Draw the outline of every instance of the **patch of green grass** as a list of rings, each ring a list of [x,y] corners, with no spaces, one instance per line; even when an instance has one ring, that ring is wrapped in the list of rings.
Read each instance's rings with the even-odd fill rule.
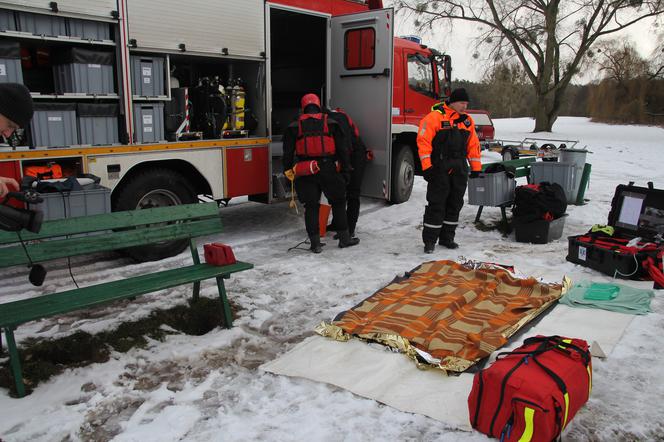
[[[25,386],[28,394],[40,383],[68,368],[80,367],[108,361],[112,350],[125,353],[135,347],[144,348],[147,344],[147,338],[162,341],[166,335],[173,333],[161,326],[166,325],[184,334],[201,336],[224,323],[220,300],[201,297],[195,302],[190,301],[187,305],[181,305],[165,310],[156,310],[147,317],[140,320],[120,324],[116,329],[94,335],[81,331],[60,339],[26,339],[19,348],[19,354]],[[0,365],[0,387],[10,389],[10,395],[16,396],[15,386],[8,359]],[[5,345],[3,356],[7,356],[7,350]],[[236,310],[231,303],[232,312]]]

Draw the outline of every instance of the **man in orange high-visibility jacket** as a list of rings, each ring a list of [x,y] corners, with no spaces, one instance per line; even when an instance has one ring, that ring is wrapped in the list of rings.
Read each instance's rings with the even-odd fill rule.
[[[435,105],[432,110],[420,123],[417,139],[418,151],[424,179],[428,182],[426,199],[428,204],[425,208],[422,237],[424,242],[424,252],[433,253],[436,241],[441,245],[451,249],[457,248],[458,244],[454,241],[455,233],[467,186],[469,172],[468,163],[473,176],[481,171],[480,146],[472,118],[465,113],[470,98],[464,88],[454,89],[447,102]]]

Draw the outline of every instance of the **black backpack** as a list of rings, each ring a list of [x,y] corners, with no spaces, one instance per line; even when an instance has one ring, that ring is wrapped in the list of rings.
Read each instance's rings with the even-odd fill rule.
[[[529,222],[544,219],[549,220],[559,218],[565,214],[567,207],[567,199],[564,190],[559,184],[555,183],[541,182],[543,183],[522,186],[518,186],[515,191],[515,197],[513,211],[513,215],[520,222]]]

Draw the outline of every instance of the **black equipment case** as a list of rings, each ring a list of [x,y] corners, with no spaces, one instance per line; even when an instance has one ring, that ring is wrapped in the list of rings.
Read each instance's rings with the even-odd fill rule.
[[[568,237],[569,244],[567,260],[601,272],[610,276],[628,279],[654,279],[656,288],[662,285],[662,274],[664,254],[664,190],[655,189],[650,181],[647,187],[637,187],[631,182],[627,185],[618,185],[611,204],[607,225],[613,227],[615,234],[609,235],[600,231],[590,231],[586,234]]]

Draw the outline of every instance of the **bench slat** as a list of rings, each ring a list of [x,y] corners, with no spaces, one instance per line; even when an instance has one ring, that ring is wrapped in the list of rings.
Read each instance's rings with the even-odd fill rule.
[[[57,239],[25,245],[33,262],[43,262],[48,260],[120,249],[151,244],[158,242],[196,237],[218,233],[222,231],[221,218],[214,218],[146,228],[139,228],[81,237]],[[0,268],[30,263],[21,244],[0,249]]]
[[[147,275],[143,275],[130,278],[33,298],[0,304],[0,327],[14,327],[30,321],[76,310],[91,307],[113,301],[132,297],[197,281],[204,280],[253,268],[253,264],[242,262],[226,266],[215,266],[207,264],[196,264],[181,268],[167,270]]]
[[[143,225],[191,219],[218,217],[220,212],[216,202],[209,203],[161,207],[139,210],[115,212],[106,214],[94,215],[58,220],[45,221],[39,233],[25,231],[20,232],[24,241],[100,231],[110,230]],[[10,244],[18,241],[17,233],[0,231],[0,244]]]

